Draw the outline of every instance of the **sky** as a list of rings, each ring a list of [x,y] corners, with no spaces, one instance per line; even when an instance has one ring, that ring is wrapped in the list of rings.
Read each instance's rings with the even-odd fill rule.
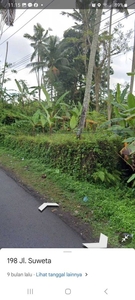
[[[2,35],[0,41],[0,67],[2,67],[4,63],[7,41],[8,43],[8,57],[7,62],[13,64],[13,66],[18,63],[19,64],[15,66],[19,73],[14,74],[9,70],[6,75],[12,80],[6,84],[8,89],[17,89],[14,79],[20,80],[21,79],[26,80],[29,86],[36,85],[36,79],[35,75],[30,73],[30,69],[24,67],[30,62],[29,58],[33,51],[33,49],[30,45],[30,41],[22,36],[26,33],[33,35],[33,26],[39,23],[42,25],[45,30],[51,27],[50,35],[56,35],[62,39],[64,31],[74,25],[74,21],[69,17],[61,15],[61,10],[57,9],[49,9],[45,10],[31,9],[26,10],[18,9],[16,12],[16,16],[14,26],[10,27],[4,26]],[[129,81],[130,77],[125,74],[131,71],[132,57],[132,50],[126,54],[120,54],[111,60],[114,71],[114,75],[111,76],[111,88],[115,87],[117,83],[123,84]],[[113,26],[115,26],[117,22],[121,21],[124,26],[124,32],[132,28],[134,29],[135,10],[129,10],[129,14],[132,14],[126,19],[120,20],[125,16],[121,13],[119,13],[115,10],[113,10]],[[108,10],[105,10],[105,15],[103,16],[100,29],[101,31],[105,28],[105,24],[108,20],[109,14]],[[130,46],[133,46],[133,36],[130,42]],[[63,10],[68,12],[72,12],[72,10]],[[135,91],[135,85],[134,88]]]

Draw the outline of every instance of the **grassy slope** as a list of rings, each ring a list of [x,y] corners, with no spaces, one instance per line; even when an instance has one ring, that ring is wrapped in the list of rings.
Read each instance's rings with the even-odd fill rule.
[[[118,240],[118,235],[120,231],[129,232],[135,234],[135,204],[134,193],[131,189],[127,189],[122,186],[121,188],[114,188],[116,187],[106,188],[103,184],[99,185],[76,181],[72,178],[65,174],[61,174],[58,169],[53,170],[39,162],[38,159],[24,160],[16,155],[15,152],[6,150],[1,148],[0,151],[0,165],[7,167],[15,173],[23,182],[48,198],[57,202],[60,204],[63,210],[71,212],[75,216],[90,224],[92,226],[95,237],[99,237],[100,231],[109,237],[109,244],[114,247],[119,247]],[[128,247],[135,247],[135,237],[132,242]],[[83,198],[87,195],[88,201],[84,203]],[[42,174],[46,174],[46,178],[42,178]]]

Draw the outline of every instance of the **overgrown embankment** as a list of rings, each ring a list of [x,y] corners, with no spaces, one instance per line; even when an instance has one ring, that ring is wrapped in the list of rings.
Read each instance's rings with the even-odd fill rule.
[[[77,179],[82,180],[93,181],[94,179],[93,174],[98,174],[100,168],[113,175],[119,167],[119,158],[118,154],[121,147],[121,139],[117,137],[98,136],[93,134],[84,136],[81,140],[77,140],[75,135],[71,134],[70,135],[58,134],[54,134],[50,136],[40,135],[35,137],[29,136],[17,136],[9,135],[1,136],[1,142],[4,147],[9,148],[15,150],[17,154],[23,155],[24,158],[36,158],[45,164],[50,166],[54,168],[60,169],[61,171],[70,175]],[[100,172],[99,177],[100,179]]]

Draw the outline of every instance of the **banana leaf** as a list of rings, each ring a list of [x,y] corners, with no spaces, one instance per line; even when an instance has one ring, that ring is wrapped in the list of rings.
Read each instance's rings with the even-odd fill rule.
[[[99,128],[103,128],[113,123],[116,123],[121,121],[125,121],[125,119],[123,118],[114,118],[110,120],[105,122],[101,125],[100,124]]]
[[[131,108],[135,108],[135,97],[131,92],[128,96],[127,101],[128,99],[128,107]]]
[[[73,129],[78,125],[78,120],[79,120],[77,116],[73,115],[70,120],[70,128]]]
[[[134,76],[135,74],[135,72],[128,72],[127,75],[130,76]]]
[[[127,108],[129,107],[125,104],[121,104],[114,101],[110,101],[112,102],[110,103],[121,110],[123,110],[123,111]]]
[[[121,103],[121,97],[120,84],[118,82],[117,87],[117,103]]]
[[[128,138],[123,140],[123,143],[131,143],[135,141],[135,137],[130,137]]]
[[[135,114],[128,116],[125,120],[125,121],[129,121],[133,119],[135,119]]]

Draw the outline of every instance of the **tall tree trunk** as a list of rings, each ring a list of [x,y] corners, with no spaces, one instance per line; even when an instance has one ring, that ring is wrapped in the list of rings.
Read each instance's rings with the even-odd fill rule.
[[[51,102],[53,99],[53,86],[51,82]]]
[[[99,95],[100,85],[101,73],[100,75],[101,71],[100,68],[95,66],[94,67],[94,75],[95,81],[94,79],[95,83],[95,91],[96,105],[96,111],[99,112]]]
[[[39,102],[41,97],[39,96],[41,96],[41,92],[40,79],[40,71],[38,68],[37,74],[38,88],[39,88],[38,92],[39,100]],[[40,62],[40,57],[38,52],[38,65]]]
[[[41,73],[42,71],[41,78],[41,85],[45,84],[44,83],[44,71],[42,66]]]
[[[135,22],[134,24],[134,43],[133,52],[132,67],[131,71],[132,73],[135,72]],[[133,93],[134,77],[134,75],[131,76],[130,85],[130,93]]]
[[[88,17],[89,13],[87,12],[90,10],[83,9],[82,12],[84,24],[84,49],[83,54],[84,52],[84,59],[85,73],[86,76],[87,72],[87,52],[90,48],[91,47],[90,40],[90,35],[89,30],[90,32],[89,25],[89,21]],[[88,41],[88,46],[87,44]]]
[[[102,14],[102,9],[98,9],[97,12],[96,19],[95,23],[94,30],[93,38],[91,48],[89,61],[88,70],[86,78],[86,84],[84,98],[83,102],[83,106],[80,120],[77,132],[77,138],[81,138],[81,134],[84,128],[86,117],[87,112],[89,107],[90,98],[90,94],[92,79],[94,65],[95,61],[95,57],[97,48],[98,40],[99,33],[101,20]]]
[[[108,96],[107,107],[108,121],[112,120],[111,119],[111,114],[112,110],[111,103],[110,86],[110,70],[111,58],[110,53],[111,55],[111,39],[112,23],[112,15],[113,9],[111,9],[110,12],[109,30],[109,35],[110,37],[109,42],[108,57],[108,67],[107,76],[108,74],[107,79],[107,86]]]

